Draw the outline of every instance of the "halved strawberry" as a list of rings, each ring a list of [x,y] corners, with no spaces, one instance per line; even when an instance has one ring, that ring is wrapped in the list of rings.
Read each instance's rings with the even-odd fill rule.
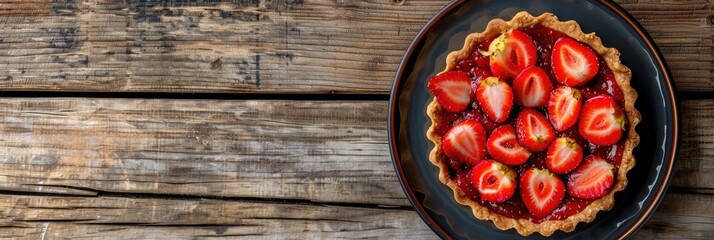
[[[572,87],[582,85],[589,81],[598,73],[599,63],[597,55],[591,48],[569,37],[562,37],[555,42],[551,59],[552,68],[557,81],[564,84]]]
[[[540,107],[545,106],[548,102],[548,97],[553,87],[550,79],[544,70],[536,66],[532,66],[527,68],[517,75],[513,82],[514,95],[516,104],[518,104],[527,107]]]
[[[471,171],[471,180],[472,184],[478,191],[482,199],[492,202],[502,202],[507,200],[513,196],[515,192],[517,184],[516,180],[517,176],[516,171],[505,165],[492,160],[485,160],[478,163]]]
[[[582,103],[582,96],[579,90],[566,86],[561,86],[552,91],[548,102],[548,106],[547,110],[550,121],[555,129],[560,132],[564,131],[576,124],[580,115]]]
[[[583,158],[583,151],[581,146],[574,140],[568,137],[560,137],[551,143],[547,151],[546,164],[548,169],[554,173],[559,174],[565,174],[575,169],[581,162]]]
[[[552,126],[548,120],[539,112],[530,108],[524,108],[518,115],[515,120],[516,126],[517,138],[520,145],[534,152],[541,151],[547,148],[556,136]]]
[[[469,165],[473,165],[486,157],[486,136],[484,128],[478,121],[472,120],[464,120],[454,126],[445,133],[442,140],[442,148],[445,154],[449,157],[463,162]]]
[[[486,51],[482,52],[483,55],[490,56],[489,67],[494,75],[502,79],[511,79],[527,67],[535,65],[537,61],[537,50],[534,42],[529,35],[519,30],[515,30],[504,33],[500,36],[492,41],[487,52]]]
[[[526,149],[519,144],[516,139],[516,132],[512,125],[502,125],[494,130],[487,140],[487,151],[492,158],[504,164],[513,166],[525,163],[531,155],[531,152]]]
[[[488,77],[488,78],[481,80],[477,87],[476,98],[479,105],[488,118],[495,122],[504,122],[508,117],[513,105],[513,93],[511,88],[509,85],[495,77]]]
[[[601,157],[594,155],[590,155],[585,159],[584,163],[571,174],[568,177],[567,191],[569,195],[580,198],[591,199],[600,198],[609,192],[614,180],[614,166]]]
[[[535,216],[539,218],[543,218],[547,216],[557,208],[565,195],[565,187],[563,183],[556,175],[545,169],[532,168],[525,171],[520,178],[520,191],[521,197],[527,209]]]
[[[625,128],[625,115],[623,111],[614,99],[610,95],[602,94],[587,100],[584,104],[580,115],[579,130],[580,135],[587,140],[597,145],[603,146],[617,143],[622,136]]]
[[[459,112],[465,110],[468,106],[471,100],[471,81],[468,73],[461,71],[449,71],[437,75],[431,78],[428,82],[427,87],[435,96],[438,103],[450,112]]]

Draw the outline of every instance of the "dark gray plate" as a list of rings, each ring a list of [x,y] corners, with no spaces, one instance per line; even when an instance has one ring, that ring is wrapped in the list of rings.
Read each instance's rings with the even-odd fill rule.
[[[392,158],[403,188],[412,204],[427,224],[440,236],[446,238],[481,239],[506,239],[522,237],[514,230],[500,231],[491,222],[475,219],[468,207],[460,205],[453,199],[452,190],[439,181],[437,175],[438,169],[429,162],[428,154],[434,145],[427,140],[425,133],[430,124],[424,110],[432,98],[426,88],[426,82],[430,77],[444,69],[446,54],[461,48],[467,33],[484,31],[487,22],[494,18],[511,19],[517,12],[525,10],[536,16],[550,11],[562,20],[576,20],[585,32],[596,32],[605,46],[617,48],[622,54],[621,61],[633,71],[632,85],[640,95],[635,105],[642,115],[642,120],[637,129],[642,141],[634,152],[638,164],[628,174],[629,184],[625,190],[616,194],[616,205],[611,211],[600,212],[593,223],[580,223],[572,233],[556,232],[551,238],[564,239],[607,239],[628,237],[643,225],[657,206],[666,190],[674,163],[677,148],[679,127],[677,106],[673,92],[673,83],[663,58],[650,38],[636,21],[617,5],[606,1],[539,0],[529,1],[507,0],[489,1],[454,1],[433,17],[416,37],[408,50],[397,71],[390,101],[389,136]],[[539,234],[533,234],[527,238],[544,239]]]

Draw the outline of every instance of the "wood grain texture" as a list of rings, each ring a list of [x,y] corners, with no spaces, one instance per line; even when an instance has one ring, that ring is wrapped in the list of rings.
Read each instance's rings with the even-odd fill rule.
[[[309,239],[322,238],[434,239],[435,235],[414,211],[347,207],[324,205],[312,205],[201,200],[143,199],[108,197],[49,197],[0,195],[0,229],[0,238],[45,239],[107,239],[113,236],[135,239],[157,238],[168,239],[205,239],[213,237],[232,237]],[[714,202],[714,195],[668,193],[652,219],[635,235],[634,239],[711,239],[714,235],[714,210],[710,207]]]
[[[49,99],[17,98],[0,100],[0,159],[0,190],[42,193],[54,193],[91,196],[101,192],[138,193],[219,197],[294,199],[322,202],[340,202],[408,206],[390,161],[386,132],[386,101],[333,101],[317,102],[281,100],[201,100],[83,99],[71,98]],[[691,100],[682,102],[682,138],[680,156],[671,187],[710,194],[714,188],[714,129],[710,128],[714,120],[714,100]]]
[[[0,2],[0,91],[23,91],[96,92],[93,98],[0,98],[0,199],[0,239],[105,239],[118,237],[134,239],[304,238],[436,239],[434,234],[409,207],[390,162],[386,125],[387,101],[148,99],[102,98],[101,92],[140,92],[149,97],[151,93],[209,93],[384,94],[390,91],[394,70],[415,33],[449,0],[248,0],[244,1],[62,0],[13,0]],[[714,99],[682,101],[682,144],[670,190],[648,224],[636,235],[634,239],[714,239],[714,103]],[[706,0],[617,0],[651,35],[667,59],[679,92],[714,92],[714,2]]]
[[[176,2],[136,0],[125,1],[83,0],[33,0],[3,2],[0,13],[0,89],[28,91],[163,92],[355,93],[389,93],[394,72],[406,48],[423,24],[449,1],[416,0],[322,1],[318,0],[296,1],[292,0],[212,1],[180,1]],[[620,1],[621,5],[638,19],[658,44],[670,66],[679,91],[714,91],[714,6],[707,0],[683,1]]]
[[[143,0],[115,1],[88,0],[74,1],[59,0],[50,5],[43,1],[15,1],[4,4],[0,11],[0,77],[0,88],[27,90],[175,92],[307,92],[311,93],[362,92],[387,93],[391,85],[391,77],[409,41],[434,12],[443,7],[446,1],[411,1],[401,5],[393,0],[369,1],[297,1],[289,0],[267,1],[147,1]]]
[[[669,66],[678,90],[683,91],[708,92],[714,91],[714,2],[707,0],[689,0],[685,1],[671,0],[655,0],[651,1],[631,0],[616,1],[632,15],[648,32],[660,49]]]
[[[707,100],[695,100],[683,101],[680,106],[681,108],[681,136],[679,156],[674,177],[671,183],[672,187],[686,188],[710,194],[714,194],[714,127],[714,100],[709,99]]]
[[[673,193],[669,192],[665,196],[661,204],[646,225],[635,235],[634,239],[714,239],[714,209],[710,206],[714,205],[714,195],[692,194]]]
[[[0,182],[0,190],[23,191],[80,195],[94,195],[98,191],[277,199],[297,199],[321,202],[341,202],[408,206],[389,157],[386,132],[386,102],[354,101],[325,101],[213,100],[65,99],[55,99],[0,99]]]
[[[211,237],[239,237],[281,239],[368,238],[408,239],[415,238],[434,238],[434,233],[426,226],[415,212],[410,210],[365,208],[324,205],[315,205],[206,200],[145,199],[109,197],[34,197],[11,195],[0,195],[0,238],[47,239],[110,239],[119,236],[123,239],[203,239]]]

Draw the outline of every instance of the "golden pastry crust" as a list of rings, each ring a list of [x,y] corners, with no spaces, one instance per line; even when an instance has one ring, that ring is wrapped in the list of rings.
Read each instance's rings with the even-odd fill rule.
[[[427,113],[433,123],[427,132],[427,136],[435,145],[429,156],[430,161],[440,169],[439,180],[452,189],[457,202],[471,207],[474,216],[479,219],[492,221],[497,228],[504,230],[515,228],[519,234],[526,236],[536,232],[548,237],[557,230],[572,232],[579,222],[592,222],[595,218],[598,211],[609,210],[614,206],[614,194],[627,186],[627,172],[635,166],[635,159],[631,152],[638,144],[640,139],[635,129],[641,118],[640,114],[633,105],[637,98],[637,92],[630,86],[631,70],[621,63],[619,58],[620,54],[616,49],[604,47],[599,37],[592,33],[587,34],[583,33],[579,25],[574,21],[560,22],[554,14],[546,13],[535,17],[526,12],[518,12],[512,20],[507,22],[501,19],[495,19],[489,22],[485,32],[468,34],[463,49],[450,53],[447,57],[447,67],[443,72],[453,70],[460,59],[464,59],[472,52],[479,42],[494,38],[509,30],[522,28],[539,24],[556,30],[578,41],[589,45],[604,61],[612,71],[616,80],[624,95],[625,99],[624,106],[628,121],[628,126],[622,159],[612,189],[607,195],[595,200],[582,211],[562,220],[550,220],[539,223],[534,223],[526,219],[514,219],[493,212],[468,198],[460,191],[455,182],[449,176],[448,168],[445,162],[438,160],[446,157],[441,148],[441,136],[433,131],[443,124],[447,124],[438,117],[445,109],[434,99],[428,106]]]

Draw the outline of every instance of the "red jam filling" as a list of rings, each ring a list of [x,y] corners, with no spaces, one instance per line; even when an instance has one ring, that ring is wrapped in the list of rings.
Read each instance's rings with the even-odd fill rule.
[[[470,168],[466,165],[459,161],[450,159],[444,154],[442,158],[447,164],[450,175],[462,192],[472,200],[503,216],[519,219],[527,219],[534,223],[538,223],[549,220],[561,220],[580,212],[594,200],[582,199],[567,195],[556,210],[544,218],[535,217],[528,211],[523,202],[517,194],[505,202],[493,203],[480,199],[478,192],[472,185],[468,176]],[[550,65],[553,46],[556,40],[566,35],[553,29],[540,25],[519,29],[531,36],[535,43],[538,51],[538,66],[545,70],[550,76],[553,86],[559,86]],[[481,111],[475,102],[464,111],[457,113],[442,111],[441,116],[444,124],[435,127],[438,134],[443,135],[451,126],[468,119],[479,121],[484,127],[488,136],[498,126],[502,124],[512,124],[516,115],[521,111],[521,107],[514,105],[510,116],[506,122],[499,124],[490,121]],[[610,94],[622,107],[624,103],[624,96],[610,68],[600,58],[600,67],[596,76],[585,85],[577,87],[583,95],[585,101],[599,94]],[[600,146],[590,143],[581,136],[575,126],[563,132],[557,132],[558,136],[567,136],[577,141],[583,148],[584,157],[592,154],[602,157],[615,166],[616,173],[621,163],[624,146],[625,136],[616,144],[608,146]],[[477,84],[482,78],[492,75],[489,69],[489,57],[481,55],[478,51],[474,51],[468,58],[460,60],[455,69],[469,72],[473,84]],[[515,168],[519,175],[528,169],[533,167],[546,168],[544,161],[546,152],[539,152],[532,155],[528,162]],[[477,45],[478,49],[487,50],[492,38]],[[547,113],[546,108],[539,108],[540,112]],[[560,179],[566,182],[566,175],[562,175]]]

